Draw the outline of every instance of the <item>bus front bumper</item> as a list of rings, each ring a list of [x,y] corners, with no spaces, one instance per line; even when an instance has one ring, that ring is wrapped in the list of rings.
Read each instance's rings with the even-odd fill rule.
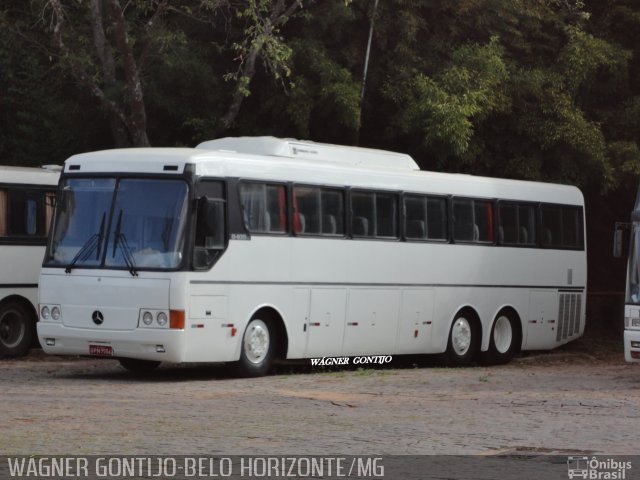
[[[67,327],[60,323],[39,321],[37,325],[38,337],[44,351],[49,354],[58,355],[76,355],[121,358],[131,358],[176,363],[181,363],[183,359],[184,330],[175,329],[137,329],[128,331],[108,330],[99,331],[79,328]]]
[[[626,329],[624,332],[624,339],[625,361],[632,363],[640,363],[640,330],[630,330]]]

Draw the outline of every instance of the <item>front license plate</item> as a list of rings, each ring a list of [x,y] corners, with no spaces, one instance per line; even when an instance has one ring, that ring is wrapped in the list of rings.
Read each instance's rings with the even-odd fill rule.
[[[113,356],[113,350],[112,346],[98,345],[89,345],[89,354],[93,356],[98,356],[109,357]]]

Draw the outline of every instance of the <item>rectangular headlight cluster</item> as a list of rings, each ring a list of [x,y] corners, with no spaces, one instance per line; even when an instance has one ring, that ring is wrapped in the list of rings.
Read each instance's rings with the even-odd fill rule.
[[[39,317],[41,321],[55,321],[57,322],[62,321],[62,311],[60,305],[44,304],[39,304]]]
[[[140,310],[138,327],[143,328],[169,328],[169,312],[165,310],[142,309]]]
[[[185,314],[184,310],[168,310],[146,309],[140,309],[138,327],[143,328],[180,329],[184,329],[185,321]]]

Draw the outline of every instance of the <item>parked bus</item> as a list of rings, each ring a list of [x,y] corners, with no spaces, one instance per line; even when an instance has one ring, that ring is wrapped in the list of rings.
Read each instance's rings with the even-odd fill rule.
[[[36,340],[37,302],[37,287],[38,277],[44,255],[48,228],[52,217],[54,200],[60,171],[54,167],[40,168],[28,168],[0,166],[0,355],[13,357],[25,354]]]
[[[205,142],[194,149],[133,149],[96,152],[73,156],[65,162],[59,199],[41,276],[39,338],[47,353],[117,357],[128,370],[148,371],[162,362],[232,362],[239,375],[264,375],[274,360],[338,356],[445,353],[451,364],[464,365],[482,357],[492,362],[506,362],[520,349],[550,349],[579,337],[584,329],[586,270],[583,196],[576,187],[421,171],[410,156],[383,151],[260,137],[221,139]]]
[[[614,245],[614,257],[620,257],[622,252],[622,245],[623,229],[630,228],[631,233],[630,238],[624,313],[625,322],[624,341],[625,360],[630,363],[640,363],[640,190],[639,190],[631,217],[631,223],[616,222]]]

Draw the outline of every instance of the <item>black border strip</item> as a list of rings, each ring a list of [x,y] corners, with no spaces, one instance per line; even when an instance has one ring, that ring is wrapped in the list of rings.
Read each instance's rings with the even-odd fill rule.
[[[236,285],[277,285],[300,286],[322,286],[351,287],[440,287],[473,288],[495,288],[542,289],[550,289],[557,290],[561,292],[582,292],[587,288],[582,286],[571,287],[546,285],[493,285],[471,284],[432,284],[410,283],[365,283],[347,282],[343,283],[339,282],[288,282],[266,281],[240,281],[208,280],[191,280],[189,284]]]

